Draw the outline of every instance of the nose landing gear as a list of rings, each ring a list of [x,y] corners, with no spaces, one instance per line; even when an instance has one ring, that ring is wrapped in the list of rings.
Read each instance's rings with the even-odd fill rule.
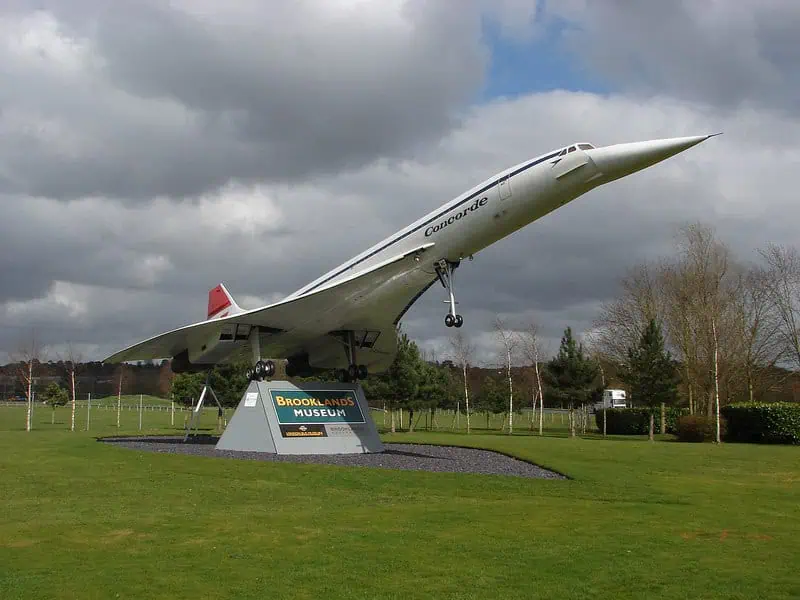
[[[463,318],[459,313],[454,316],[451,314],[447,314],[445,317],[445,325],[448,327],[453,327],[460,328],[463,324]]]
[[[449,303],[449,311],[445,318],[445,324],[448,328],[453,327],[459,328],[464,324],[464,319],[460,314],[456,314],[455,307],[457,303],[455,299],[454,288],[454,272],[461,262],[452,262],[442,258],[435,267],[438,278],[447,291],[449,298],[443,302]]]

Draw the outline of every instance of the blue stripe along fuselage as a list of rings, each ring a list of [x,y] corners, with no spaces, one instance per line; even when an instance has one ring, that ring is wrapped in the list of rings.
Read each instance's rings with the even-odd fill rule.
[[[438,219],[466,203],[471,201],[497,184],[501,179],[513,177],[533,167],[558,155],[561,149],[541,157],[532,160],[510,173],[498,177],[480,189],[453,205],[447,207],[413,229],[403,233],[366,255],[343,267],[323,280],[315,284],[311,287],[295,295],[301,296],[309,293],[352,268],[376,255],[421,229],[426,227]]]

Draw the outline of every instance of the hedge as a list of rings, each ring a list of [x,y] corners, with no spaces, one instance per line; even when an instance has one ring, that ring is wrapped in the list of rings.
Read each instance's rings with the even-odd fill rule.
[[[679,440],[685,442],[694,442],[715,441],[716,437],[716,422],[715,418],[702,415],[684,415],[679,418],[677,435]],[[720,432],[722,438],[726,435],[726,422],[723,416],[720,420]]]
[[[726,406],[721,409],[721,413],[727,421],[728,426],[726,439],[733,441],[763,443],[800,444],[800,404],[790,403],[741,403]]]
[[[603,427],[603,412],[606,412],[606,433],[614,435],[645,435],[649,433],[649,423],[651,411],[654,416],[654,431],[660,433],[661,408],[658,406],[651,408],[600,409],[595,412],[595,420],[598,428],[602,433]],[[678,421],[679,417],[688,413],[688,409],[673,407],[666,407],[665,414],[667,433],[677,433]]]

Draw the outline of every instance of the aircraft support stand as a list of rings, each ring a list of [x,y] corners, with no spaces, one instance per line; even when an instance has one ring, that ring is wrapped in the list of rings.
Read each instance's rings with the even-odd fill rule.
[[[198,420],[203,408],[205,398],[207,394],[211,395],[219,409],[222,410],[221,405],[213,389],[209,384],[207,379],[202,390],[196,406],[193,409],[191,418],[185,430],[184,443],[188,440],[193,428],[196,429]]]

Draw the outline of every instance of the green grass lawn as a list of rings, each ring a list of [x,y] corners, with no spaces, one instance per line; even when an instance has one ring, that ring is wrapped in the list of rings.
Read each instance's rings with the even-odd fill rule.
[[[269,463],[142,453],[97,443],[94,436],[117,433],[115,410],[93,412],[90,431],[66,432],[69,410],[59,409],[51,426],[49,408],[37,408],[34,432],[24,432],[24,410],[0,407],[0,598],[658,598],[800,598],[800,448],[726,444],[719,446],[636,439],[567,439],[562,430],[550,430],[547,436],[449,433],[383,434],[386,441],[474,445],[520,456],[571,476],[565,482],[496,476],[422,473],[375,469]],[[169,432],[169,411],[144,413],[145,432]],[[123,421],[123,433],[138,434],[138,413]],[[217,412],[208,411],[200,428],[213,433]],[[175,425],[182,432],[183,420],[176,412]]]

